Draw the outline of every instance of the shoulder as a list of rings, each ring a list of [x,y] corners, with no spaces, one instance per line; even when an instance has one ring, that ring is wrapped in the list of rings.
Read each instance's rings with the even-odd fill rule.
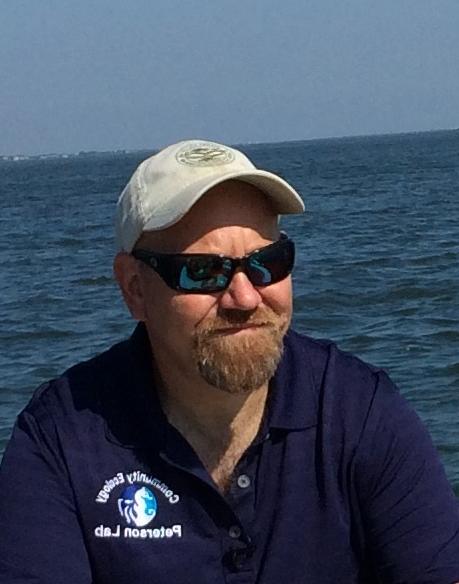
[[[36,435],[50,440],[61,447],[84,448],[90,450],[92,446],[107,438],[111,441],[125,446],[138,443],[148,431],[152,416],[158,417],[161,413],[156,405],[151,362],[151,350],[146,330],[138,325],[129,339],[117,344],[95,357],[72,367],[61,376],[41,386],[35,393],[30,402],[18,418],[17,425],[26,432],[37,431]]]
[[[384,370],[365,361],[353,354],[339,348],[334,341],[322,339],[315,339],[306,335],[290,330],[286,336],[286,348],[287,358],[290,362],[290,366],[294,368],[310,368],[313,376],[315,386],[317,391],[333,391],[335,397],[340,400],[353,399],[371,399],[376,385],[381,378],[388,380],[388,376]],[[385,390],[396,391],[395,385],[389,382]]]
[[[92,358],[79,363],[71,367],[58,377],[43,384],[35,391],[30,401],[19,416],[19,422],[23,418],[33,418],[38,424],[49,425],[55,420],[63,419],[70,424],[73,418],[89,418],[101,411],[109,393],[114,387],[119,385],[121,379],[127,375],[129,356],[129,341],[124,341],[113,346],[106,351]]]
[[[304,393],[304,381],[309,375],[312,380],[308,385],[314,394],[317,424],[337,443],[346,442],[351,448],[357,445],[369,420],[384,418],[389,412],[392,416],[395,410],[400,412],[410,408],[395,385],[384,370],[366,362],[360,358],[339,348],[336,343],[329,340],[318,340],[291,330],[286,336],[284,360],[294,382],[294,391]]]

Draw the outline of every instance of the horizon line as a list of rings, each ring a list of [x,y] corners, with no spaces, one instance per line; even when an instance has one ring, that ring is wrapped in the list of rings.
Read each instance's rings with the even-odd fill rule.
[[[265,141],[265,140],[249,142],[234,142],[228,145],[235,146],[247,146],[281,144],[333,140],[339,140],[364,138],[398,136],[416,134],[424,134],[459,131],[459,127],[453,128],[443,128],[423,130],[413,130],[403,131],[385,132],[373,134],[350,134],[286,140]],[[82,154],[127,153],[132,153],[149,151],[155,152],[161,149],[157,147],[142,147],[140,148],[130,148],[94,149],[82,150],[71,152],[44,152],[33,154],[26,154],[19,152],[8,154],[4,153],[0,155],[0,160],[6,158],[8,159],[16,157],[27,158],[54,157],[52,156],[60,157],[64,156],[75,157]]]

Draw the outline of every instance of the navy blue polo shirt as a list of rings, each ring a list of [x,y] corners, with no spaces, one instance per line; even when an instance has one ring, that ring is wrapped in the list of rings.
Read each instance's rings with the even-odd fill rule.
[[[0,583],[133,584],[198,584],[361,583],[428,583],[449,584],[459,580],[459,513],[456,501],[426,430],[383,371],[371,367],[330,343],[318,342],[291,331],[286,335],[284,356],[270,387],[266,414],[259,433],[236,467],[229,493],[221,495],[192,448],[166,419],[155,394],[148,337],[140,324],[131,338],[91,360],[71,368],[62,377],[41,387],[18,419],[2,463],[0,485]]]

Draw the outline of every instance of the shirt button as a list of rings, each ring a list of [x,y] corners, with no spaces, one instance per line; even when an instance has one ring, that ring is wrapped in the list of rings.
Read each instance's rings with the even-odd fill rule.
[[[246,474],[242,474],[238,477],[237,481],[237,485],[241,488],[244,489],[250,486],[251,482],[250,478]]]
[[[230,527],[228,532],[230,537],[233,539],[239,539],[242,533],[240,526],[234,525]]]
[[[248,558],[246,552],[243,548],[239,550],[233,550],[231,556],[232,561],[233,569],[237,571],[243,569],[246,562]]]

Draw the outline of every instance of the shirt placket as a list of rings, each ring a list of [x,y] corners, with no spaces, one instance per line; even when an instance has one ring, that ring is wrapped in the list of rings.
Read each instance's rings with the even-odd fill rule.
[[[233,584],[248,584],[254,582],[256,573],[255,564],[255,544],[253,529],[255,520],[256,482],[256,470],[258,445],[253,445],[240,461],[235,470],[226,498],[228,503],[232,510],[233,522],[226,526],[226,533],[222,533],[222,541],[225,552],[223,560],[226,578],[226,582]]]
[[[262,445],[265,440],[260,438],[252,444],[241,459],[236,467],[228,490],[224,495],[219,491],[206,470],[183,437],[179,435],[175,429],[169,428],[166,450],[162,456],[168,463],[192,475],[200,481],[203,487],[212,489],[217,498],[212,497],[214,503],[207,507],[207,511],[214,521],[220,537],[222,568],[225,581],[230,584],[253,584],[256,578],[255,553],[255,544],[253,536],[253,529],[255,521],[256,483],[257,467]]]

